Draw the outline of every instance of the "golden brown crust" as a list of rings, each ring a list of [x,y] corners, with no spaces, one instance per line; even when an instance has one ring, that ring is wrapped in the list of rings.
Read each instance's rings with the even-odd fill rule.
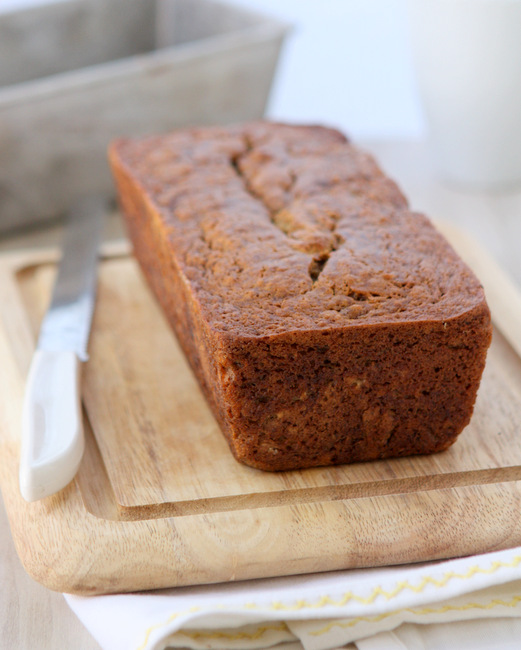
[[[372,158],[356,149],[338,132],[320,127],[299,127],[261,122],[230,127],[208,127],[137,140],[121,140],[111,147],[110,158],[129,232],[142,268],[172,324],[237,459],[261,469],[279,470],[437,451],[450,445],[470,419],[491,335],[490,315],[479,282],[425,217],[411,212],[397,186],[385,177]]]

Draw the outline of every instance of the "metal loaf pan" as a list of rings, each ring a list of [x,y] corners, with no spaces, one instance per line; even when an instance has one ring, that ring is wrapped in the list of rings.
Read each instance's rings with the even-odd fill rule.
[[[120,135],[141,135],[193,124],[225,123],[262,118],[287,25],[267,17],[213,0],[67,0],[23,10],[0,14],[0,230],[6,230],[60,216],[82,194],[94,191],[113,194],[112,182],[106,161],[108,141]]]

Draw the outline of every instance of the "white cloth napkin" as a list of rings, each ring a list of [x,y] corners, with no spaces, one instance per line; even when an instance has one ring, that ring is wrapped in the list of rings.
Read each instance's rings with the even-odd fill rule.
[[[91,597],[65,596],[70,606],[104,650],[160,650],[167,647],[244,649],[265,648],[284,643],[284,650],[303,647],[307,650],[332,650],[354,641],[358,650],[493,650],[521,648],[521,547],[482,555],[441,562],[378,569],[354,570],[199,587],[181,588],[143,593]]]

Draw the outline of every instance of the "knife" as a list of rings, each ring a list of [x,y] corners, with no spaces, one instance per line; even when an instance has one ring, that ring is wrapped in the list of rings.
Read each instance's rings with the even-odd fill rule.
[[[22,416],[22,434],[19,476],[21,494],[29,503],[60,491],[74,478],[84,452],[84,442],[80,390],[80,362],[88,361],[87,346],[96,293],[98,252],[107,205],[101,197],[89,196],[79,200],[69,214],[64,237],[62,258],[59,267],[50,305],[42,323],[36,349],[28,374]]]

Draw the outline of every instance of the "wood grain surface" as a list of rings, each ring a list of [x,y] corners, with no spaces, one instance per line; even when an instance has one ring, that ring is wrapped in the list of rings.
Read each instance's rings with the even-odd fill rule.
[[[521,523],[517,517],[521,496],[521,441],[517,433],[521,416],[521,346],[514,323],[521,322],[521,305],[517,291],[503,293],[505,279],[496,265],[457,230],[443,228],[451,240],[474,265],[490,297],[496,328],[472,423],[450,450],[438,455],[272,474],[239,465],[232,457],[161,312],[150,295],[133,260],[122,250],[109,250],[101,266],[99,295],[90,347],[91,359],[83,371],[87,450],[77,478],[61,493],[30,505],[19,496],[17,476],[20,418],[25,375],[34,346],[35,334],[48,301],[54,272],[54,257],[47,252],[4,255],[1,263],[0,384],[1,486],[17,551],[28,572],[38,581],[55,590],[85,594],[135,590],[357,567],[395,564],[450,557],[510,547],[521,543]]]

